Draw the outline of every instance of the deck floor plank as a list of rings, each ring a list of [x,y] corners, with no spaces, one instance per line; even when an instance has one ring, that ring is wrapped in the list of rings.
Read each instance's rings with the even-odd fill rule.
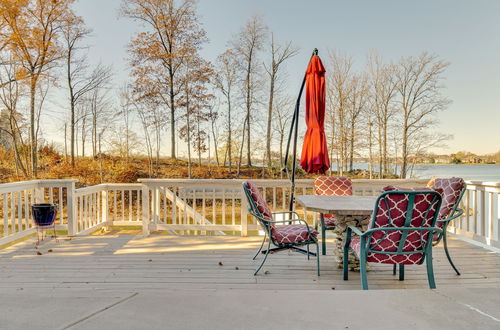
[[[319,278],[315,274],[316,260],[297,253],[284,251],[270,255],[260,275],[253,277],[253,271],[260,263],[251,259],[259,246],[261,237],[228,237],[216,236],[198,237],[155,235],[147,237],[127,235],[78,236],[70,240],[62,239],[57,243],[52,240],[43,243],[38,250],[34,248],[34,240],[29,240],[0,251],[0,289],[55,288],[75,289],[88,288],[97,289],[220,289],[277,290],[329,290],[333,288],[341,290],[360,290],[359,272],[349,272],[350,281],[343,281],[341,270],[335,267],[336,262],[332,254],[332,239],[328,243],[328,255],[320,257],[322,274]],[[457,239],[450,239],[450,250],[456,264],[463,276],[456,276],[446,259],[443,248],[439,246],[434,249],[434,261],[436,284],[440,287],[500,288],[500,254],[485,250]],[[369,283],[371,289],[401,289],[405,288],[422,289],[428,287],[425,266],[408,266],[405,270],[405,282],[392,275],[392,265],[370,264]]]

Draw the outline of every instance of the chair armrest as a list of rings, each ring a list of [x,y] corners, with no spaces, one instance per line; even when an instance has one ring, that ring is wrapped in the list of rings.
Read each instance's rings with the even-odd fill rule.
[[[277,214],[292,214],[296,216],[298,218],[300,217],[297,212],[293,211],[280,211],[278,212],[272,212],[272,214],[273,216]]]
[[[457,209],[451,216],[445,219],[441,220],[437,220],[437,222],[443,223],[447,223],[457,218],[462,216],[464,214],[464,210],[462,209]]]
[[[359,230],[360,229],[354,226],[349,226],[348,228],[352,231],[353,231],[356,235],[361,236],[365,234]]]
[[[307,222],[305,220],[301,219],[289,219],[285,220],[276,220],[270,221],[268,222],[276,224],[280,223],[284,223],[286,224],[292,222],[302,222],[307,225]]]

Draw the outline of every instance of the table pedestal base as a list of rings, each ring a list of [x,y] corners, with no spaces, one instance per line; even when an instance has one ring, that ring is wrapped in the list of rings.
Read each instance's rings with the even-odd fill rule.
[[[371,219],[371,215],[363,215],[355,216],[349,215],[347,216],[335,215],[336,222],[335,227],[333,231],[337,236],[334,244],[334,254],[336,255],[338,262],[338,268],[343,268],[343,255],[344,247],[346,236],[348,226],[355,226],[363,232],[367,230]],[[349,253],[349,269],[359,271],[360,265],[359,260],[351,250]]]

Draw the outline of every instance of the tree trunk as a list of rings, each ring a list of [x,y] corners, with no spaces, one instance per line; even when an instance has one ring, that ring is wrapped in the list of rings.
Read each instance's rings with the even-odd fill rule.
[[[267,128],[266,137],[267,141],[266,142],[266,148],[267,164],[269,168],[272,166],[271,153],[271,128],[273,109],[273,105],[275,78],[274,67],[271,75],[270,88],[269,100],[268,109]]]
[[[228,102],[228,145],[227,147],[228,151],[228,155],[229,171],[231,171],[232,167],[232,141],[231,112],[231,103],[229,89],[227,98]]]
[[[81,133],[82,145],[82,157],[85,157],[85,149],[86,135],[85,130],[86,122],[86,118],[84,117],[82,121],[82,129]]]
[[[94,114],[93,112],[92,131],[92,145],[93,149],[92,150],[93,156],[94,158],[97,154],[97,111],[97,105],[95,105]]]
[[[353,170],[353,164],[354,150],[355,132],[355,120],[353,119],[351,124],[351,128],[350,147],[350,151],[349,158],[350,156],[349,169],[351,173]]]
[[[245,129],[247,124],[247,120],[246,118],[244,122],[243,129],[242,140],[239,153],[239,159],[237,169],[237,177],[239,176],[242,162],[243,152],[244,145],[245,141]]]
[[[67,74],[68,84],[70,96],[70,117],[71,115],[70,124],[70,145],[71,161],[71,165],[74,169],[75,165],[75,143],[76,145],[75,134],[76,118],[75,111],[75,101],[73,88],[71,74],[71,49],[67,56]]]
[[[201,154],[201,144],[200,133],[201,135],[200,128],[200,119],[198,116],[197,121],[197,136],[198,134],[197,142],[198,160],[198,164],[200,169],[202,165]]]
[[[381,122],[379,122],[378,129],[378,135],[379,159],[379,179],[381,179],[384,177],[383,166],[383,140],[382,127]]]
[[[383,159],[382,164],[383,162],[383,169],[382,173],[387,175],[389,173],[388,164],[388,160],[387,141],[387,131],[388,125],[387,118],[385,118],[384,121],[382,136],[383,140],[382,155]]]
[[[169,68],[169,74],[170,78],[169,82],[170,112],[170,117],[171,121],[170,126],[171,132],[171,157],[172,159],[176,159],[176,148],[175,141],[176,143],[175,134],[176,134],[175,129],[175,106],[174,83],[173,78],[174,80],[174,74],[172,69],[172,65],[170,65]]]
[[[36,132],[35,125],[36,121],[35,120],[35,108],[36,86],[36,78],[32,75],[30,85],[30,135],[31,159],[32,175],[35,179],[37,176],[37,140],[35,130]]]
[[[187,140],[188,158],[188,178],[190,178],[192,177],[191,158],[191,142],[190,135],[191,131],[190,122],[189,111],[187,108],[187,113],[186,117],[187,123]]]
[[[251,104],[252,103],[251,98],[251,67],[252,59],[251,54],[248,63],[246,81],[247,86],[246,105],[246,111],[247,109],[246,117],[246,121],[247,127],[246,125],[247,143],[247,164],[248,166],[252,166],[251,157],[251,126],[250,122]]]
[[[403,130],[402,149],[402,155],[401,153],[402,161],[400,178],[402,179],[406,179],[407,174],[408,158],[408,136],[407,126],[405,122],[405,126]]]
[[[373,126],[371,122],[369,124],[369,169],[368,167],[369,173],[369,179],[372,179],[373,177],[373,149],[372,151],[373,145],[373,134],[372,130]]]

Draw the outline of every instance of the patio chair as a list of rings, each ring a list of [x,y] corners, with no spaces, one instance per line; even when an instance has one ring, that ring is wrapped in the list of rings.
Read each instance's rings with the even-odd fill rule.
[[[346,177],[338,177],[320,176],[315,179],[314,183],[315,195],[342,196],[350,196],[353,194],[352,183],[351,179]],[[325,238],[326,234],[326,230],[333,230],[335,227],[335,216],[332,214],[320,214],[321,229],[322,245],[322,254],[326,256],[326,242]],[[317,230],[317,225],[315,227]]]
[[[442,232],[434,238],[433,244],[436,245],[443,239],[443,242],[445,253],[450,264],[458,276],[460,273],[454,264],[449,253],[447,243],[447,227],[451,221],[462,216],[464,212],[459,206],[462,198],[466,190],[466,182],[461,178],[454,178],[437,178],[430,180],[427,186],[435,190],[440,190],[442,194],[442,204],[437,221],[436,226],[442,229]]]
[[[260,270],[267,259],[268,255],[272,252],[284,249],[292,249],[297,251],[306,253],[308,259],[310,259],[309,244],[316,244],[317,270],[317,275],[320,276],[319,247],[317,238],[318,232],[310,227],[305,220],[300,219],[297,213],[292,211],[278,212],[271,212],[265,200],[260,193],[256,185],[252,181],[243,182],[243,188],[249,204],[249,213],[256,218],[258,222],[264,230],[265,236],[259,249],[253,258],[254,261],[260,252],[265,253],[264,259],[254,273],[255,276]],[[274,220],[275,214],[288,214],[289,219],[283,220]],[[267,238],[267,249],[262,251],[265,243]],[[301,249],[298,247],[306,245],[307,251]],[[275,247],[271,249],[271,244]]]
[[[377,198],[369,230],[362,232],[354,226],[348,226],[344,248],[343,265],[343,279],[348,281],[348,253],[351,249],[360,261],[361,284],[364,290],[368,289],[366,266],[367,262],[399,265],[399,279],[404,281],[404,265],[410,265],[421,264],[426,261],[428,281],[431,289],[436,287],[434,277],[432,259],[433,236],[442,232],[442,229],[435,227],[442,198],[439,191],[430,190],[416,191],[403,191],[397,190],[393,187],[386,187],[384,192]],[[353,232],[357,235],[352,237]]]

